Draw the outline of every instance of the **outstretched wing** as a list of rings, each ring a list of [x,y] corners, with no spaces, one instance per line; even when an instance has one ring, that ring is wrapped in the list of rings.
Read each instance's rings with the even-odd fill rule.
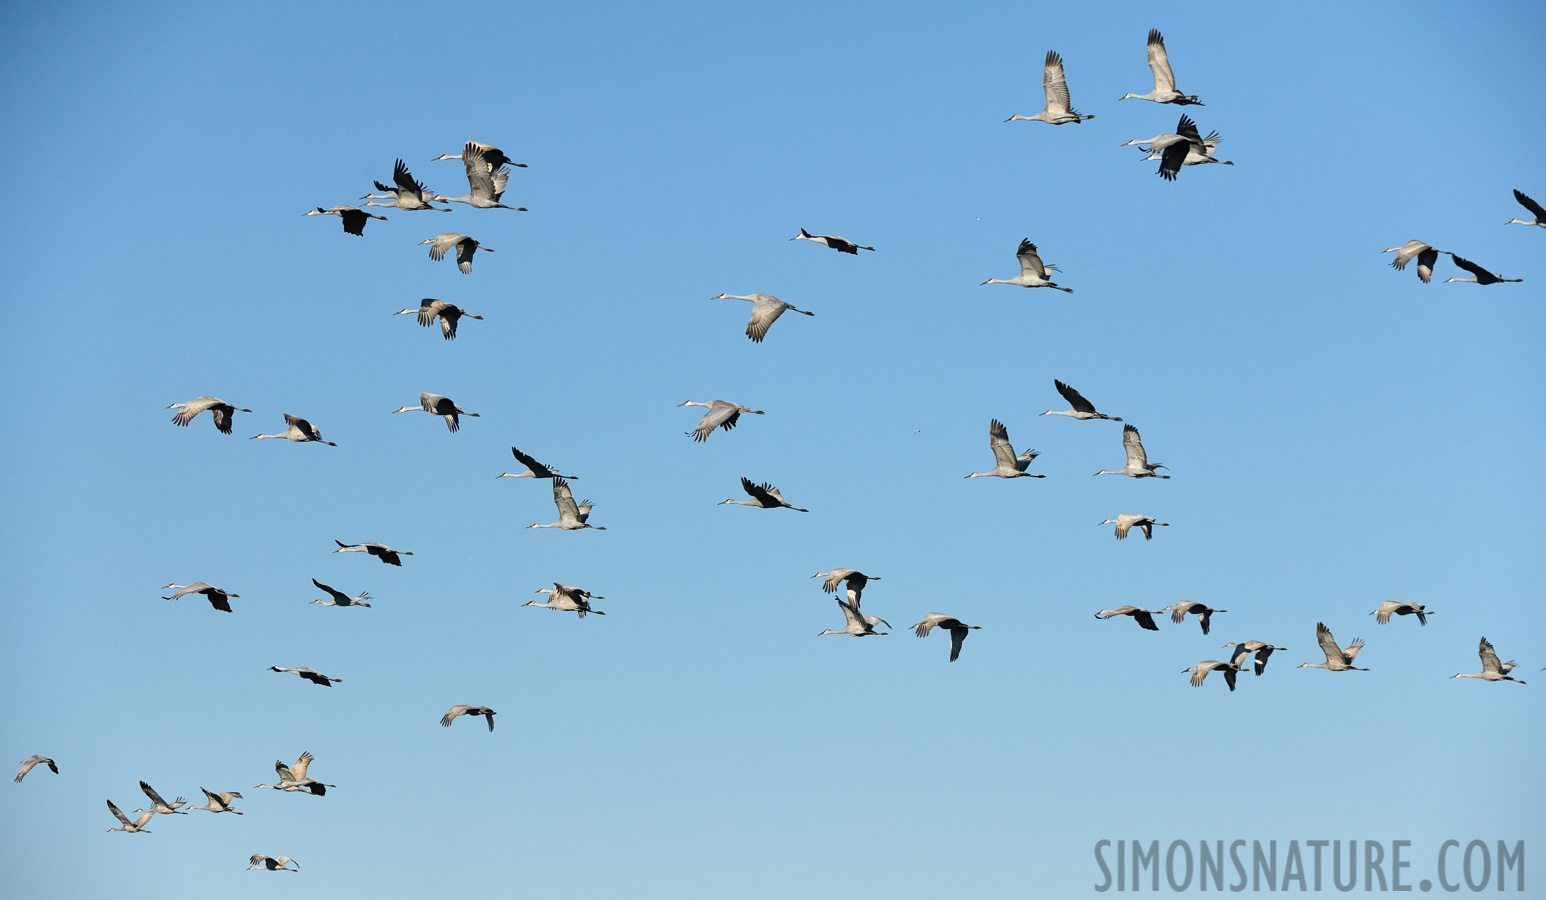
[[[1038,253],[1037,247],[1027,239],[1023,239],[1017,250],[1017,255],[1021,268],[1022,275],[1027,275],[1039,280],[1046,280],[1046,269]]]
[[[1517,202],[1524,206],[1527,210],[1533,214],[1538,222],[1546,221],[1546,210],[1538,203],[1515,188],[1513,194]]]
[[[294,777],[293,780],[298,781],[305,779],[309,765],[314,759],[313,755],[306,751],[303,752],[291,769]]]
[[[347,595],[329,586],[319,582],[313,578],[312,581],[315,586],[327,593],[337,602],[348,603],[350,599]]]
[[[1054,383],[1057,390],[1071,406],[1075,412],[1095,413],[1096,411],[1093,405],[1077,391],[1070,386],[1056,379]]]
[[[1055,113],[1069,113],[1071,109],[1070,93],[1066,84],[1063,62],[1058,52],[1049,50],[1045,57],[1043,84],[1049,118]]]
[[[1479,644],[1479,652],[1484,672],[1493,672],[1501,675],[1506,673],[1492,645],[1486,638],[1482,637]]]
[[[1009,469],[1015,469],[1016,456],[1008,438],[1007,429],[999,420],[993,419],[990,423],[990,445],[998,466]]]
[[[1148,64],[1154,77],[1156,91],[1175,92],[1175,81],[1161,33],[1156,29],[1151,29],[1148,36],[1147,49]]]
[[[561,478],[553,478],[553,493],[554,501],[559,513],[561,521],[570,520],[582,522],[578,506],[575,502],[567,481]]]
[[[1141,442],[1141,437],[1137,429],[1133,425],[1124,425],[1123,434],[1123,443],[1129,467],[1143,469],[1147,468],[1146,454]]]

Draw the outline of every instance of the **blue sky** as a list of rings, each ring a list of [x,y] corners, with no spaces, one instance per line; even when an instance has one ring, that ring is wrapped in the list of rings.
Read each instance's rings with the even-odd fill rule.
[[[3,452],[5,748],[59,761],[4,791],[0,880],[28,897],[267,895],[280,877],[289,896],[791,897],[1082,896],[1100,879],[1091,851],[1097,839],[1412,839],[1415,882],[1445,838],[1545,842],[1542,777],[1524,762],[1543,739],[1542,689],[1445,678],[1478,669],[1478,637],[1543,678],[1542,559],[1530,512],[1546,503],[1541,471],[1543,232],[1512,225],[1514,187],[1542,200],[1539,6],[1402,4],[1157,8],[1135,4],[916,6],[537,5],[481,8],[274,4],[7,7],[7,288],[14,311],[0,354],[13,405]],[[400,158],[438,193],[465,193],[460,164],[428,161],[474,138],[522,160],[505,199],[532,211],[385,212],[359,239],[305,209],[354,202]],[[308,749],[325,799],[245,789],[244,816],[156,818],[149,836],[109,834],[105,797],[132,810],[143,778],[169,797],[255,785]],[[1119,425],[1051,417],[1057,377],[1136,426],[1171,481],[1089,477],[1122,464]],[[605,532],[522,529],[555,518],[547,483],[506,479],[512,443],[573,473]],[[1169,185],[1122,142],[1171,130],[1186,110],[1236,166],[1192,167]],[[810,573],[835,566],[880,574],[863,607],[897,626],[891,638],[814,637],[843,620]],[[1378,252],[1417,237],[1525,283],[1423,284]],[[1286,645],[1263,677],[1192,691],[1181,670],[1245,638]],[[1193,621],[1152,634],[1090,613],[1129,602],[1157,609],[1181,598],[1227,608],[1204,638]],[[1150,89],[1143,35],[1162,29],[1181,88],[1208,104],[1183,110],[1115,98]],[[1004,122],[1041,109],[1040,59],[1060,51],[1082,125]],[[1046,480],[961,479],[992,464],[985,428],[998,417]],[[1011,276],[1020,238],[1035,241],[1074,295],[978,283]],[[1315,622],[1368,642],[1365,673],[1313,672]],[[730,399],[768,412],[698,445],[684,400]],[[817,315],[783,317],[760,346],[744,338],[747,304],[708,297],[765,291]],[[435,296],[479,314],[451,343],[391,312]],[[253,409],[224,437],[204,417],[179,430],[163,407],[204,393]],[[603,618],[519,608],[554,580],[605,594]],[[716,506],[744,476],[773,483],[810,514]],[[943,635],[919,641],[902,627],[934,610],[980,625],[954,665]],[[467,277],[415,244],[450,229],[487,243]],[[452,436],[432,417],[388,413],[436,391],[481,414]],[[1116,542],[1099,521],[1128,511],[1174,523],[1150,541]],[[245,439],[282,429],[282,412],[308,417],[337,448]],[[159,588],[198,579],[241,594],[230,616]],[[1367,616],[1384,599],[1416,599],[1438,611],[1426,628]],[[401,570],[332,550],[334,538],[413,550]],[[375,599],[371,610],[312,607],[312,578]],[[803,227],[878,247],[856,259],[788,238]],[[499,726],[435,724],[454,703],[494,706]],[[295,857],[300,876],[243,872],[251,852]],[[265,668],[308,664],[345,680],[328,691]]]

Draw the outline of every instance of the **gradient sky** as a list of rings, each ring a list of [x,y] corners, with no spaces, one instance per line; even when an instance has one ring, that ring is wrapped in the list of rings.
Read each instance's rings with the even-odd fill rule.
[[[1546,232],[1514,225],[1514,187],[1546,201],[1540,4],[1310,3],[1287,7],[1146,4],[668,5],[178,4],[7,5],[5,284],[13,313],[0,352],[12,407],[2,445],[4,761],[43,752],[60,763],[0,792],[0,882],[26,898],[197,896],[662,898],[1061,897],[1092,894],[1096,840],[1413,840],[1408,883],[1430,876],[1443,839],[1525,840],[1540,881],[1546,688],[1446,679],[1477,670],[1480,635],[1544,683],[1542,477]],[[306,209],[355,202],[401,158],[438,193],[465,193],[461,164],[429,161],[474,138],[522,160],[505,199],[530,211],[385,212],[359,239]],[[169,796],[244,789],[243,816],[156,817],[150,836],[113,834],[103,799],[141,807],[140,778]],[[1049,416],[1057,377],[1136,426],[1171,481],[1089,476],[1123,464],[1119,425]],[[546,482],[504,479],[512,443],[574,474],[605,532],[522,529],[556,518]],[[1123,141],[1172,131],[1185,110],[1237,165],[1188,168],[1168,184]],[[1526,282],[1506,285],[1422,284],[1378,252],[1417,237]],[[812,573],[835,566],[878,574],[863,607],[897,626],[889,638],[815,637],[843,619]],[[1181,670],[1248,638],[1290,648],[1231,695],[1216,676],[1194,691]],[[1095,609],[1182,599],[1227,608],[1204,638],[1193,620],[1150,634]],[[1184,110],[1116,97],[1150,90],[1143,36],[1162,29],[1181,88],[1207,103]],[[1002,122],[1041,109],[1040,60],[1060,51],[1082,125]],[[1046,480],[961,479],[992,465],[985,429],[998,417]],[[768,412],[694,445],[684,400],[730,399]],[[1020,239],[1035,241],[1073,295],[978,282],[1013,276]],[[479,314],[452,343],[391,312],[437,296]],[[744,338],[748,307],[716,294],[768,292],[817,315],[783,317],[761,345]],[[164,407],[205,393],[251,408],[228,438],[202,417],[180,430]],[[1313,671],[1315,622],[1368,642],[1358,673]],[[554,580],[592,589],[605,618],[519,608]],[[453,229],[492,246],[465,277],[415,243]],[[250,790],[308,749],[327,798]],[[903,628],[933,610],[979,625],[954,665],[941,633],[920,642]],[[773,483],[808,514],[721,506],[742,476]],[[433,390],[480,414],[453,435],[429,415],[388,413]],[[1128,511],[1174,523],[1150,541],[1116,541],[1101,520]],[[241,594],[230,616],[160,588],[199,579]],[[246,439],[283,429],[282,412],[308,417],[337,448]],[[400,570],[333,549],[333,540],[383,542],[415,553]],[[1385,598],[1429,603],[1433,619],[1378,626],[1368,614]],[[311,578],[375,599],[371,610],[315,607]],[[789,238],[803,227],[877,246],[857,259]],[[492,705],[499,725],[436,722],[455,703]],[[253,851],[298,859],[299,876],[243,871]],[[345,680],[327,691],[265,668],[306,664]]]

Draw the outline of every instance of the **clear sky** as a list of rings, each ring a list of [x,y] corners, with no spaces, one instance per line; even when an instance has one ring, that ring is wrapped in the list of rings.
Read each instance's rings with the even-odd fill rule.
[[[5,7],[6,326],[0,356],[11,407],[1,448],[3,761],[44,753],[60,763],[0,792],[0,883],[25,898],[223,896],[318,897],[1083,897],[1100,878],[1091,848],[1100,840],[1413,840],[1408,884],[1429,876],[1443,839],[1526,841],[1535,890],[1542,881],[1546,664],[1540,510],[1546,231],[1510,225],[1515,187],[1546,202],[1540,4],[1358,4],[784,4],[758,11],[722,4],[11,4]],[[461,163],[429,161],[473,138],[516,158],[505,210],[385,211],[359,239],[306,209],[355,202],[401,158],[439,194],[466,192]],[[111,834],[104,799],[141,807],[141,778],[167,796],[244,789],[243,816],[156,817],[150,835]],[[1119,425],[1054,417],[1056,377],[1135,425],[1171,481],[1090,476],[1123,463]],[[523,530],[556,517],[546,482],[506,478],[513,444],[572,473],[604,531]],[[1188,168],[1168,184],[1125,141],[1171,131],[1185,110],[1236,165]],[[843,619],[812,573],[835,566],[877,574],[863,608],[897,626],[890,638],[815,637]],[[1379,251],[1417,237],[1524,283],[1429,284]],[[1249,638],[1290,648],[1230,694],[1216,675],[1195,691],[1181,670]],[[1091,614],[1126,602],[1157,609],[1183,598],[1225,608],[1205,638],[1193,620],[1152,633]],[[1143,37],[1162,29],[1180,86],[1207,104],[1184,109],[1115,98],[1151,89]],[[1002,121],[1041,109],[1041,60],[1060,51],[1082,125]],[[1047,479],[962,479],[992,465],[985,429],[997,417]],[[171,425],[167,405],[209,393],[244,407],[232,435]],[[695,445],[687,400],[729,399],[768,412]],[[782,317],[761,345],[743,336],[749,306],[716,294],[768,292],[817,315]],[[392,312],[436,296],[478,314],[452,343]],[[1075,294],[978,283],[1011,275],[1028,236]],[[1315,622],[1368,642],[1355,673],[1316,671]],[[601,618],[519,607],[555,580],[603,594]],[[328,797],[250,790],[308,749]],[[810,514],[722,506],[743,476],[773,483]],[[980,625],[952,665],[945,635],[916,640],[904,627],[934,610]],[[486,242],[468,277],[415,244],[446,230]],[[436,391],[481,414],[452,435],[432,416],[389,412]],[[1469,681],[1483,634],[1537,686]],[[199,579],[241,594],[229,616],[160,588]],[[283,429],[282,413],[306,416],[338,447],[246,439]],[[414,552],[401,569],[333,550],[333,540],[382,542]],[[1428,603],[1436,615],[1378,627],[1368,613],[1386,598]],[[312,578],[374,599],[373,609],[311,607]],[[1149,513],[1173,526],[1120,544],[1100,520]],[[857,259],[789,238],[803,227],[878,247]],[[436,721],[459,702],[498,709],[497,728]],[[243,871],[251,852],[297,858],[299,876]],[[327,690],[265,668],[307,665],[345,680]]]

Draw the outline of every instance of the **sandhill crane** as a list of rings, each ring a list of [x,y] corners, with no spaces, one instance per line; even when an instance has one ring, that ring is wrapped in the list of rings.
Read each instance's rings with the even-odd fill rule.
[[[274,434],[256,434],[250,439],[261,439],[270,438],[283,439],[293,442],[317,442],[336,447],[336,443],[322,439],[319,430],[305,419],[285,413],[283,416],[288,426],[285,431]]]
[[[430,160],[437,161],[454,159],[461,160],[467,165],[469,156],[481,157],[481,162],[491,173],[496,166],[509,165],[517,167],[528,167],[527,164],[513,161],[500,149],[489,145],[469,140],[464,146],[463,151],[456,155],[443,155]],[[469,151],[476,151],[475,155]]]
[[[1174,604],[1163,608],[1157,612],[1171,612],[1171,620],[1175,623],[1183,623],[1188,613],[1197,614],[1203,635],[1207,635],[1210,630],[1210,620],[1213,613],[1229,612],[1225,609],[1214,609],[1199,601],[1178,601]]]
[[[1145,515],[1131,514],[1119,514],[1118,518],[1103,520],[1100,524],[1115,524],[1115,535],[1118,540],[1122,540],[1126,538],[1130,529],[1136,525],[1143,531],[1146,540],[1152,539],[1152,526],[1168,527],[1169,523],[1158,522],[1151,517]]]
[[[445,727],[449,727],[456,718],[461,715],[482,716],[486,718],[487,725],[490,732],[494,729],[494,716],[498,713],[490,708],[483,706],[454,705],[440,720],[440,724]]]
[[[200,581],[187,585],[179,585],[171,582],[162,589],[171,589],[176,592],[171,596],[162,598],[169,600],[176,600],[188,594],[201,594],[209,601],[215,610],[231,613],[232,609],[228,602],[229,598],[241,596],[224,590]]]
[[[940,627],[949,631],[951,636],[951,647],[949,661],[953,662],[958,659],[962,645],[970,630],[980,629],[981,626],[966,625],[956,618],[941,613],[929,613],[920,622],[910,626],[919,638],[926,637],[934,627]]]
[[[1534,220],[1525,220],[1514,218],[1504,224],[1518,224],[1533,225],[1546,228],[1546,209],[1515,188],[1513,194],[1517,202],[1523,206],[1534,216]]]
[[[1211,131],[1208,135],[1201,139],[1201,143],[1188,143],[1185,155],[1181,162],[1182,167],[1206,164],[1220,164],[1234,166],[1232,161],[1215,158],[1214,154],[1222,140],[1221,135],[1216,131]],[[1141,161],[1164,161],[1164,155],[1160,152],[1152,152]]]
[[[13,780],[19,784],[29,772],[36,766],[44,763],[51,772],[58,775],[58,769],[55,761],[50,758],[39,755],[33,755],[20,762],[20,770]]]
[[[579,618],[583,619],[587,614],[606,615],[603,611],[593,609],[589,602],[594,599],[607,599],[602,596],[592,594],[588,591],[569,585],[553,583],[553,588],[536,589],[535,593],[548,594],[548,599],[544,602],[530,601],[521,605],[564,611],[576,612]]]
[[[1275,646],[1265,642],[1251,640],[1243,642],[1234,642],[1226,643],[1223,647],[1236,647],[1230,661],[1238,666],[1243,665],[1245,657],[1254,653],[1254,671],[1257,676],[1262,675],[1268,660],[1274,651],[1286,651],[1287,648]]]
[[[1109,416],[1096,411],[1093,405],[1072,387],[1058,380],[1054,380],[1054,385],[1057,390],[1071,406],[1071,410],[1059,411],[1050,409],[1040,415],[1050,414],[1066,416],[1081,420],[1100,419],[1122,422],[1122,418]]]
[[[534,458],[512,446],[511,451],[516,460],[527,467],[524,471],[517,473],[502,473],[495,478],[512,477],[528,477],[540,479],[555,478],[575,479],[576,477],[557,473],[553,467],[539,463]]]
[[[1027,239],[1022,239],[1017,251],[1017,255],[1021,268],[1019,275],[1007,280],[990,278],[980,284],[984,285],[994,283],[1011,284],[1026,287],[1049,287],[1072,294],[1072,289],[1059,286],[1048,279],[1048,273],[1058,270],[1056,266],[1043,263],[1038,253],[1036,246]]]
[[[1376,616],[1377,625],[1389,624],[1392,615],[1416,615],[1421,625],[1426,626],[1426,616],[1432,614],[1423,604],[1412,602],[1387,600],[1382,602],[1378,609],[1369,613]]]
[[[461,307],[433,298],[424,298],[419,308],[406,308],[392,314],[397,315],[417,313],[417,321],[421,326],[430,327],[438,317],[444,340],[455,340],[459,320],[464,316],[471,319],[482,320],[482,316],[470,314]]]
[[[1207,675],[1212,671],[1222,671],[1229,690],[1234,692],[1239,668],[1237,664],[1230,662],[1223,662],[1215,660],[1205,660],[1190,668],[1182,671],[1192,675],[1190,682],[1192,687],[1201,687]]]
[[[1160,154],[1161,165],[1157,173],[1166,180],[1174,181],[1189,154],[1194,152],[1211,158],[1211,154],[1198,131],[1195,121],[1184,113],[1180,118],[1176,133],[1159,134],[1154,138],[1128,141],[1121,146],[1150,145],[1139,149]]]
[[[442,417],[445,421],[450,432],[455,433],[460,430],[459,417],[463,415],[479,418],[479,414],[463,410],[447,397],[429,392],[420,392],[420,405],[416,407],[405,406],[393,411],[394,414],[406,411],[425,411]]]
[[[263,854],[255,853],[250,857],[248,870],[260,869],[268,871],[277,871],[296,872],[298,868],[298,863],[291,859],[283,856],[275,857],[269,857]],[[296,865],[295,871],[286,867],[292,863]]]
[[[435,194],[411,176],[403,160],[397,159],[395,163],[393,177],[396,187],[389,187],[379,182],[373,182],[377,190],[387,192],[382,194],[369,193],[361,198],[369,201],[363,206],[394,207],[408,211],[424,210],[451,211],[430,205]],[[387,200],[387,203],[375,203],[375,199]]]
[[[470,146],[463,155],[470,190],[468,194],[461,197],[434,196],[434,202],[456,202],[465,203],[476,208],[501,208],[519,211],[527,211],[522,207],[511,207],[499,202],[507,188],[508,171],[502,167],[488,166],[483,152]]]
[[[749,479],[743,476],[741,482],[744,491],[754,499],[748,500],[727,499],[715,505],[736,504],[769,509],[786,508],[808,513],[808,509],[794,507],[783,498],[779,490],[770,484],[765,482],[760,485],[755,484]]]
[[[559,514],[559,519],[555,523],[543,524],[535,523],[526,527],[531,528],[550,528],[557,527],[566,530],[578,530],[588,528],[598,530],[606,530],[604,526],[596,526],[588,524],[588,518],[593,507],[588,499],[576,505],[567,481],[560,477],[555,477],[552,482],[553,498]]]
[[[686,433],[693,436],[694,442],[705,442],[716,428],[728,431],[734,427],[741,413],[764,415],[763,411],[751,409],[729,401],[717,400],[706,403],[688,400],[678,404],[678,408],[690,405],[704,407],[708,410],[693,431]]]
[[[1113,474],[1124,475],[1136,478],[1153,477],[1167,480],[1170,476],[1157,474],[1156,469],[1167,468],[1162,464],[1149,464],[1139,431],[1132,424],[1125,424],[1123,431],[1123,446],[1128,461],[1122,470],[1099,470],[1095,475]]]
[[[1446,279],[1445,283],[1456,282],[1469,282],[1484,285],[1509,282],[1523,282],[1521,278],[1510,279],[1499,276],[1451,252],[1449,254],[1456,265],[1472,273],[1471,277],[1466,278],[1452,277]]]
[[[302,753],[293,766],[286,766],[282,761],[276,760],[274,767],[279,779],[275,785],[258,784],[253,788],[266,788],[294,792],[305,792],[317,796],[326,796],[326,789],[337,785],[323,783],[306,776],[310,764],[316,758],[308,751]]]
[[[1309,667],[1326,669],[1332,671],[1345,671],[1349,670],[1368,671],[1368,669],[1351,665],[1365,644],[1361,639],[1355,638],[1345,651],[1339,647],[1330,631],[1324,624],[1318,622],[1316,629],[1317,641],[1326,658],[1326,663],[1305,663],[1298,666],[1302,668]]]
[[[238,411],[251,413],[250,409],[238,408],[218,398],[207,396],[201,396],[185,403],[174,403],[164,408],[181,410],[173,416],[171,421],[176,425],[185,427],[189,425],[194,417],[205,410],[209,410],[217,430],[224,434],[232,434],[233,412]]]
[[[378,559],[383,563],[401,567],[401,556],[414,555],[409,551],[399,551],[377,542],[363,542],[355,544],[346,544],[335,539],[338,548],[331,553],[356,552],[364,552]]]
[[[494,252],[493,248],[489,248],[479,243],[476,239],[457,233],[443,233],[434,238],[421,241],[419,245],[430,244],[429,258],[434,261],[440,261],[447,251],[454,247],[456,251],[457,268],[464,274],[470,274],[473,256],[477,250],[481,249],[487,252]]]
[[[840,599],[837,602],[844,614],[846,622],[844,628],[836,631],[828,629],[821,632],[816,636],[832,634],[846,634],[858,637],[884,635],[889,632],[875,632],[875,626],[882,624],[889,628],[890,624],[881,618],[861,614],[856,605]]]
[[[1176,89],[1175,80],[1168,58],[1162,35],[1157,29],[1150,29],[1147,41],[1147,60],[1153,76],[1154,88],[1149,94],[1143,95],[1128,93],[1118,100],[1139,99],[1160,103],[1166,103],[1178,105],[1203,105],[1196,95],[1184,95]]]
[[[1505,663],[1500,661],[1492,645],[1486,638],[1481,637],[1478,652],[1484,669],[1478,673],[1458,673],[1451,678],[1476,678],[1488,681],[1510,681],[1520,684],[1526,684],[1526,682],[1512,677],[1510,673],[1516,666],[1512,661]]]
[[[1032,474],[1024,471],[1040,454],[1032,448],[1017,456],[1009,440],[1006,427],[998,420],[993,418],[990,422],[990,446],[996,461],[995,467],[986,472],[969,474],[964,478],[983,477],[1013,478],[1022,477],[1045,478],[1045,475]]]
[[[232,800],[242,798],[242,794],[238,792],[225,792],[215,793],[201,787],[201,791],[207,796],[207,802],[205,806],[190,807],[190,810],[204,810],[219,813],[225,812],[243,815],[242,811],[237,811],[230,805]]]
[[[823,590],[828,593],[836,592],[840,584],[846,584],[846,595],[857,611],[860,606],[863,591],[868,582],[881,580],[881,576],[870,576],[856,570],[842,568],[837,568],[829,571],[815,573],[811,578],[824,577]]]
[[[301,214],[305,216],[320,215],[338,215],[342,221],[342,226],[345,233],[357,236],[363,236],[363,230],[369,219],[375,219],[386,221],[387,217],[369,213],[357,207],[346,205],[337,205],[326,209],[319,207]],[[384,204],[374,204],[380,206]]]
[[[268,669],[275,672],[294,674],[315,684],[328,687],[333,683],[342,681],[342,679],[329,677],[309,667],[286,667],[272,666]]]
[[[1055,125],[1078,123],[1095,116],[1080,114],[1071,107],[1070,93],[1066,83],[1063,61],[1057,52],[1048,50],[1044,62],[1043,84],[1045,97],[1045,108],[1033,116],[1012,115],[1005,123],[1017,120],[1040,121]]]
[[[1417,260],[1417,274],[1422,283],[1430,283],[1433,268],[1439,254],[1448,251],[1441,251],[1422,241],[1413,239],[1398,247],[1386,248],[1382,253],[1396,252],[1396,256],[1390,265],[1398,271],[1404,270],[1407,264],[1413,259]]]
[[[147,812],[132,823],[125,815],[109,798],[107,804],[111,813],[122,823],[122,827],[109,828],[108,832],[118,831],[128,833],[152,833],[143,826],[149,822],[155,814],[151,812]]]
[[[151,807],[147,809],[136,809],[135,812],[140,813],[150,812],[157,814],[189,814],[182,807],[188,804],[185,798],[178,796],[174,802],[168,803],[146,782],[141,780],[139,784],[142,790],[151,801]]]
[[[343,607],[362,606],[367,608],[371,607],[368,593],[364,592],[357,596],[350,596],[327,585],[320,582],[313,578],[312,583],[317,587],[330,595],[329,598],[313,599],[310,603],[328,606]]]
[[[1153,618],[1153,612],[1131,605],[1124,605],[1112,610],[1103,609],[1094,614],[1095,619],[1108,620],[1117,616],[1125,615],[1131,617],[1144,630],[1158,631],[1159,629]]]
[[[745,334],[754,342],[761,343],[771,326],[786,310],[814,317],[814,312],[798,309],[773,296],[760,293],[742,296],[723,293],[712,299],[735,299],[749,301],[754,304]]]
[[[791,241],[803,239],[818,243],[840,252],[857,256],[859,249],[874,251],[875,247],[862,246],[837,235],[812,235],[802,227],[800,230],[800,234],[790,239]]]

